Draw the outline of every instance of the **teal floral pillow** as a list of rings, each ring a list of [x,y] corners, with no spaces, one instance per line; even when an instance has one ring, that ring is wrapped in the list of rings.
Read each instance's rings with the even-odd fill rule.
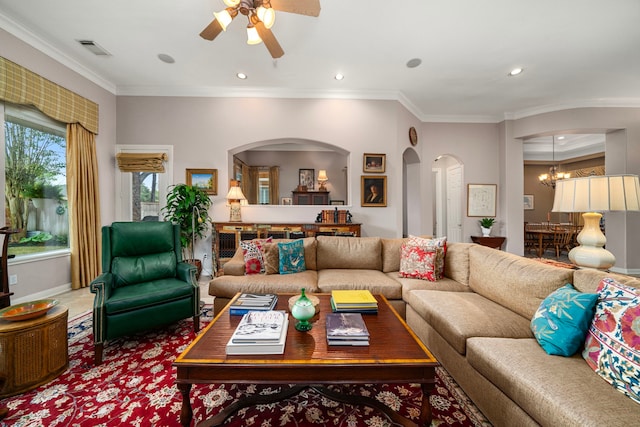
[[[283,243],[278,243],[279,259],[279,274],[288,274],[306,271],[304,252],[303,239],[299,239],[291,242]]]
[[[543,300],[531,321],[531,328],[537,340],[543,349],[550,355],[572,356],[581,348],[595,312],[595,306],[598,298],[598,294],[583,293],[576,290],[570,283],[555,291]]]

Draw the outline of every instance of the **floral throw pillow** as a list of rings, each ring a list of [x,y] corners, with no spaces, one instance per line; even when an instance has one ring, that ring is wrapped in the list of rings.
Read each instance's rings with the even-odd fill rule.
[[[531,328],[537,341],[546,352],[551,355],[571,356],[577,352],[584,343],[586,334],[593,318],[595,305],[597,301],[598,295],[576,291],[570,283],[553,292],[543,300],[531,321]]]
[[[302,238],[291,242],[283,243],[278,243],[279,261],[279,274],[288,274],[306,271],[304,252],[304,247]]]
[[[595,315],[588,331],[582,356],[593,370],[620,391],[640,404],[640,289],[623,285],[610,278],[604,278],[598,286],[598,299]]]
[[[404,242],[401,248],[401,255],[399,276],[403,277],[421,279],[432,281],[437,281],[437,276],[436,260],[438,249],[422,245],[415,245],[408,242]]]
[[[423,238],[410,235],[405,245],[410,246],[416,246],[422,248],[422,251],[428,252],[435,251],[434,266],[433,268],[435,280],[443,279],[444,275],[446,250],[446,237],[442,237],[433,239]],[[400,273],[401,277],[416,277],[418,276],[405,275],[401,273],[408,270],[402,268],[403,255],[401,251],[401,264]],[[406,264],[406,262],[410,262],[410,260],[405,259],[405,266],[409,268]],[[413,255],[411,259],[415,260],[415,255]],[[428,265],[424,268],[429,269]],[[417,277],[420,278],[428,278],[426,277]],[[409,255],[409,253],[405,253],[405,255]]]
[[[245,264],[245,274],[248,275],[265,273],[264,254],[264,244],[272,242],[272,237],[267,239],[255,239],[251,241],[241,241],[240,246],[242,250]]]

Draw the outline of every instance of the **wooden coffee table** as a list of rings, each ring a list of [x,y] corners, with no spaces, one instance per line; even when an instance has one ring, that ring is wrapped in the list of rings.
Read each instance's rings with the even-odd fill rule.
[[[234,402],[210,419],[200,422],[197,427],[220,425],[234,412],[245,407],[277,401],[295,395],[305,388],[311,388],[333,400],[377,408],[401,425],[412,426],[416,424],[394,412],[387,406],[369,397],[341,395],[323,386],[331,384],[418,383],[422,385],[423,395],[419,425],[429,425],[431,418],[431,409],[428,396],[434,386],[435,372],[438,362],[390,305],[384,296],[376,295],[379,307],[378,315],[362,315],[370,333],[370,345],[365,347],[336,347],[327,345],[325,329],[325,315],[331,311],[329,294],[314,294],[320,298],[320,312],[313,319],[313,329],[308,332],[295,331],[295,319],[290,318],[285,350],[283,355],[226,356],[225,346],[242,316],[229,316],[228,307],[221,311],[205,329],[175,361],[173,365],[177,368],[177,385],[183,397],[180,421],[183,426],[189,426],[193,415],[190,400],[191,384],[214,383],[274,384],[296,384],[280,393],[267,396],[254,396]],[[276,309],[288,310],[288,301],[292,294],[280,294]]]

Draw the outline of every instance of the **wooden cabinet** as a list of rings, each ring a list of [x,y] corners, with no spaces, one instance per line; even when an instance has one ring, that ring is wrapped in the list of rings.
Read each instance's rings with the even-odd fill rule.
[[[338,236],[348,236],[359,237],[361,233],[361,224],[349,223],[343,223],[337,224],[327,223],[242,223],[226,222],[213,224],[212,250],[214,259],[214,267],[219,268],[234,255],[242,240],[248,240],[268,237],[293,239],[323,235]]]
[[[329,205],[329,191],[292,191],[293,199],[293,205]]]

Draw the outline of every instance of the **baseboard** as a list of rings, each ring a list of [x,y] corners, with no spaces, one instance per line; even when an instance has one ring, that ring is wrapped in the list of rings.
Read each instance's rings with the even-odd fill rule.
[[[59,294],[66,292],[71,291],[71,282],[54,288],[50,288],[46,290],[25,296],[18,298],[12,298],[11,303],[16,304],[52,297]]]
[[[629,269],[623,268],[618,268],[614,266],[614,267],[610,268],[609,271],[620,274],[632,276],[640,276],[640,269],[634,268]]]

